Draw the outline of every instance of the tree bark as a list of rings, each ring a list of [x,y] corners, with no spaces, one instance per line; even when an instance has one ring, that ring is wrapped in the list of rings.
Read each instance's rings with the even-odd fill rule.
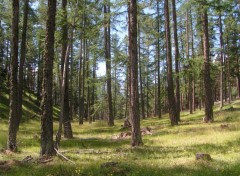
[[[157,42],[157,80],[158,84],[157,89],[157,94],[158,108],[157,106],[158,114],[158,118],[161,118],[162,116],[162,107],[161,103],[162,105],[161,94],[161,86],[160,69],[161,69],[160,66],[161,63],[160,58],[160,13],[159,0],[157,2],[157,30],[159,37],[158,35]]]
[[[18,84],[18,112],[19,116],[18,121],[18,127],[22,117],[22,105],[23,87],[23,70],[26,54],[26,44],[27,26],[28,18],[29,0],[25,0],[24,5],[24,13],[23,24],[22,35],[20,59],[19,71]]]
[[[12,10],[13,14],[12,21],[12,47],[11,51],[12,55],[10,69],[10,107],[9,118],[8,137],[8,141],[7,148],[11,151],[17,151],[17,139],[18,123],[19,119],[18,110],[18,82],[17,78],[18,72],[18,46],[19,34],[18,36],[19,30],[19,26],[18,28],[19,20],[19,0],[13,0],[12,3]]]
[[[140,125],[139,104],[138,82],[138,60],[137,39],[137,1],[135,0],[129,0],[129,27],[128,25],[129,31],[129,47],[128,52],[129,50],[130,72],[130,101],[130,116],[132,123],[132,136],[131,143],[132,147],[141,145],[143,144],[141,134]]]
[[[45,50],[43,68],[44,66],[43,73],[43,79],[42,102],[41,107],[42,111],[41,116],[41,149],[40,154],[43,155],[51,155],[55,154],[54,150],[53,139],[53,103],[52,98],[53,76],[53,71],[54,49],[54,43],[55,37],[54,39],[55,27],[56,5],[56,0],[48,0],[47,20],[46,29]]]
[[[189,111],[191,115],[193,113],[192,104],[193,104],[192,99],[192,66],[189,56],[189,11],[187,8],[186,13],[186,57],[188,61],[189,64],[188,65],[189,68],[188,69],[189,78],[188,81],[188,95]]]
[[[82,88],[83,81],[83,77],[82,73],[83,67],[83,59],[82,55],[83,47],[83,39],[80,39],[80,52],[79,67],[79,71],[78,86],[78,101],[79,105],[78,105],[79,121],[79,125],[82,124],[83,124],[83,112],[82,112],[84,108],[83,105],[84,107],[83,98],[82,90],[83,86]]]
[[[212,90],[210,74],[210,64],[209,47],[209,43],[208,24],[208,18],[207,9],[204,5],[203,7],[202,21],[203,33],[203,39],[204,57],[204,68],[203,72],[204,78],[204,85],[205,103],[205,116],[204,121],[207,122],[212,122],[213,120],[213,105],[212,94]]]
[[[194,37],[193,22],[193,17],[191,8],[190,7],[191,20],[191,24],[190,22],[191,28],[191,41],[192,55],[192,59],[196,58],[195,57],[194,44]],[[195,78],[193,72],[192,75],[192,110],[194,111],[196,110],[195,103]]]
[[[104,28],[104,32],[105,50],[106,68],[107,86],[107,90],[108,108],[108,124],[109,126],[113,126],[114,125],[114,121],[112,103],[112,98],[111,81],[111,61],[110,44],[110,5],[108,1],[106,0],[105,0],[104,9],[104,21],[105,19]]]
[[[140,41],[141,43],[140,38],[141,40],[140,35],[140,24],[138,20],[138,53],[139,53],[138,55],[139,59],[138,57],[139,71],[139,78],[140,84],[139,82],[140,87],[140,91],[141,107],[141,114],[143,119],[147,118],[145,116],[145,104],[144,97],[143,86],[142,71],[141,56],[140,58],[141,54],[140,55],[141,51],[141,45]]]
[[[167,61],[167,74],[168,92],[168,98],[169,108],[169,112],[171,123],[171,125],[176,125],[178,124],[176,108],[176,104],[175,100],[173,82],[172,65],[171,45],[170,31],[169,16],[168,0],[163,1],[165,2],[165,7],[164,5],[165,17],[165,28],[166,34],[165,32],[166,43]]]
[[[220,49],[221,47],[220,56],[220,109],[222,109],[224,105],[223,98],[223,37],[222,24],[222,20],[221,13],[220,11],[219,18],[219,22],[220,38]]]
[[[180,121],[180,89],[179,72],[179,61],[180,57],[179,50],[178,42],[177,27],[177,20],[176,9],[176,5],[175,0],[172,0],[172,8],[173,22],[174,38],[175,57],[175,64],[176,80],[176,117],[177,121]]]

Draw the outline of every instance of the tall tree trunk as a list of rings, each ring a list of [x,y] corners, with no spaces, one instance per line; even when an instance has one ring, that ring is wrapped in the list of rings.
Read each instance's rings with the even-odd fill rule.
[[[167,74],[168,92],[168,96],[169,112],[171,123],[171,125],[176,125],[178,124],[177,117],[176,104],[175,100],[173,82],[172,65],[171,45],[170,31],[169,16],[168,0],[165,0],[164,7],[165,14],[164,12],[165,18],[165,29],[166,33],[165,35],[166,39],[166,43],[167,61]]]
[[[221,50],[220,57],[220,109],[222,109],[224,105],[223,98],[223,35],[222,26],[222,22],[221,11],[219,17],[219,22],[220,38],[220,46]]]
[[[191,28],[191,41],[192,55],[192,59],[196,58],[195,57],[194,44],[194,37],[193,22],[193,17],[191,8],[190,7],[191,20],[191,24],[190,22]],[[196,110],[195,103],[195,78],[193,72],[192,74],[192,78],[191,76],[192,80],[192,110],[194,111]]]
[[[175,63],[176,79],[176,117],[177,121],[180,121],[180,89],[179,72],[179,61],[180,57],[179,50],[178,42],[177,27],[177,22],[176,9],[176,5],[175,0],[172,0],[172,8],[173,22],[174,38],[175,57]]]
[[[141,56],[140,58],[141,54],[140,55],[141,51],[141,45],[140,41],[141,43],[140,32],[140,24],[138,20],[138,53],[139,53],[138,55],[139,59],[138,57],[139,71],[139,78],[140,84],[139,82],[140,87],[140,91],[141,107],[141,115],[143,119],[147,118],[145,116],[145,104],[144,97],[143,86],[142,71]]]
[[[4,51],[4,36],[3,38],[4,34],[3,27],[2,26],[2,22],[0,18],[0,37],[1,35],[0,40],[0,73],[1,75],[4,68],[3,65]]]
[[[148,77],[149,73],[149,68],[147,64],[146,66],[146,111],[147,117],[148,119],[150,114],[149,113],[149,81]],[[147,62],[148,64],[149,62],[149,58]],[[149,52],[149,47],[148,50]]]
[[[204,68],[203,72],[204,78],[204,85],[205,103],[205,116],[204,121],[207,122],[212,122],[213,120],[213,105],[212,94],[212,90],[210,74],[210,66],[209,45],[208,25],[208,18],[207,9],[204,5],[203,8],[202,20],[203,34],[203,39],[204,57]]]
[[[67,0],[62,0],[63,19],[62,20],[63,25],[62,26],[62,44],[61,63],[61,81],[62,79],[61,88],[61,98],[65,99],[60,101],[64,104],[61,106],[63,112],[62,113],[63,122],[64,130],[64,137],[67,138],[72,138],[72,134],[71,121],[69,114],[69,80],[68,82],[69,74],[69,49],[70,51],[68,44],[68,33],[67,14]],[[65,85],[63,87],[63,81]],[[67,64],[66,68],[65,67],[65,64]],[[64,74],[64,70],[65,69],[66,69],[65,72]],[[69,39],[72,40],[72,39],[73,38]],[[62,80],[65,79],[67,80]],[[64,94],[64,98],[63,96]]]
[[[71,49],[70,65],[70,81],[69,85],[70,83],[69,94],[69,110],[70,108],[69,115],[69,119],[72,120],[73,120],[73,111],[74,113],[73,106],[74,103],[73,98],[73,92],[74,94],[73,87],[73,68],[74,70],[73,63],[73,51],[74,53],[73,48],[73,37],[71,40],[70,49],[71,47],[70,51]],[[73,30],[70,32],[72,32],[71,36],[73,36]]]
[[[20,59],[19,71],[18,86],[18,116],[19,114],[18,123],[18,127],[20,122],[20,121],[22,117],[22,105],[23,87],[23,70],[26,54],[26,42],[27,28],[28,16],[28,12],[29,4],[28,6],[29,0],[25,0],[24,5],[24,13],[23,24],[22,35]]]
[[[61,96],[61,109],[59,121],[59,126],[56,136],[55,148],[57,148],[58,150],[60,142],[62,133],[62,127],[65,122],[64,115],[65,111],[64,107],[65,105],[64,103],[65,99],[65,95],[66,91],[64,91],[66,88],[68,80],[67,79],[67,75],[68,65],[69,65],[68,63],[69,59],[68,61],[69,54],[68,56],[69,50],[69,46],[67,46],[67,49],[65,55],[63,71],[62,78],[61,91],[62,89]],[[64,132],[65,134],[65,130],[64,128]],[[65,124],[64,127],[65,129]]]
[[[130,72],[130,104],[130,116],[132,123],[132,135],[131,144],[134,148],[134,146],[138,146],[143,144],[141,134],[140,125],[139,104],[138,82],[138,60],[137,39],[137,1],[135,0],[130,0],[129,3],[129,27],[128,25],[129,31],[129,47],[128,52],[129,50]]]
[[[55,36],[54,38],[55,28],[56,4],[56,0],[48,0],[47,20],[46,29],[45,50],[43,68],[44,66],[43,73],[43,79],[42,102],[41,107],[42,111],[41,118],[41,150],[40,154],[43,155],[51,155],[55,153],[54,151],[53,138],[53,103],[52,98],[53,76],[53,71],[54,49],[54,44]]]
[[[78,100],[79,106],[78,104],[79,125],[82,124],[83,124],[83,112],[82,112],[84,108],[83,97],[82,91],[83,77],[82,73],[83,67],[83,58],[82,54],[83,46],[83,39],[80,39],[80,53],[79,66],[79,70],[78,85]]]
[[[86,67],[86,71],[87,87],[87,94],[86,98],[87,96],[86,103],[87,103],[86,108],[86,114],[88,115],[86,115],[88,118],[89,123],[91,124],[92,122],[92,118],[90,106],[90,82],[89,77],[90,79],[90,70],[89,55],[89,51],[88,47],[89,49],[88,44],[89,46],[87,39],[86,41],[86,65],[87,63]]]
[[[82,112],[81,110],[82,114],[81,115],[82,119],[81,119],[83,123],[83,120],[85,116],[85,109],[86,111],[85,102],[85,79],[86,73],[85,75],[86,63],[86,40],[84,37],[83,42],[83,53],[82,68],[82,89],[81,87],[82,91],[82,99],[81,103],[82,107]],[[85,36],[85,31],[84,34]],[[85,24],[84,25],[85,27]]]
[[[91,112],[93,120],[94,123],[95,119],[94,110],[95,98],[96,96],[95,95],[96,89],[95,84],[96,80],[96,76],[97,62],[97,58],[94,58],[93,63],[93,78],[92,93],[91,108]]]
[[[161,67],[160,69],[160,61],[161,63],[160,58],[160,13],[159,0],[157,0],[157,32],[159,36],[158,35],[157,42],[157,80],[158,84],[157,89],[157,96],[158,108],[157,106],[158,113],[157,111],[158,115],[158,118],[161,118],[162,116],[162,112],[161,114],[162,109],[161,102],[162,104],[161,99],[161,86],[160,71]]]
[[[192,99],[192,66],[189,56],[189,11],[187,8],[186,13],[186,57],[189,63],[188,66],[189,67],[188,72],[189,76],[188,83],[188,97],[189,109],[191,115],[193,113],[192,106],[192,102],[193,104]]]
[[[42,76],[43,69],[42,66],[42,56],[40,46],[41,46],[39,43],[38,56],[38,68],[37,83],[37,101],[40,106],[41,98],[42,82],[43,77]],[[39,41],[40,43],[40,40]]]
[[[110,2],[105,0],[104,9],[104,20],[105,18],[104,30],[105,48],[105,53],[106,65],[106,69],[107,85],[107,89],[108,107],[108,124],[109,126],[113,126],[114,124],[113,110],[112,105],[112,99],[111,82],[111,61],[110,44]],[[106,16],[109,15],[109,17]]]
[[[18,36],[19,29],[18,25],[19,21],[19,0],[13,0],[12,3],[12,10],[13,14],[12,19],[12,47],[11,51],[12,55],[10,69],[10,107],[9,118],[8,137],[8,141],[7,148],[11,151],[17,151],[17,142],[16,142],[18,127],[19,116],[18,115],[18,83],[17,79],[18,71],[17,73],[18,67],[18,44],[19,34]]]

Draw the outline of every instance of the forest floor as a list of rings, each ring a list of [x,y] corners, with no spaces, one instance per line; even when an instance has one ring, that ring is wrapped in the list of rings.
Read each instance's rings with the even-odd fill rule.
[[[97,121],[92,124],[87,122],[83,125],[79,126],[77,120],[72,121],[74,139],[62,139],[59,150],[65,156],[73,162],[66,161],[60,156],[53,157],[45,163],[39,162],[40,140],[40,120],[35,111],[38,107],[29,103],[30,109],[26,103],[31,102],[35,100],[27,97],[24,107],[24,115],[30,118],[24,120],[21,124],[18,136],[18,146],[19,152],[13,153],[3,151],[6,145],[7,137],[8,119],[4,117],[8,111],[8,105],[4,104],[8,101],[1,94],[0,105],[1,110],[0,119],[0,150],[0,166],[3,161],[8,164],[6,168],[0,168],[0,175],[7,176],[15,175],[16,176],[79,176],[110,176],[114,175],[125,176],[159,176],[163,175],[170,176],[189,176],[193,175],[200,176],[215,176],[219,175],[232,176],[240,176],[240,100],[235,101],[230,105],[226,105],[222,111],[217,106],[214,111],[215,122],[207,124],[202,122],[204,112],[198,110],[191,115],[187,112],[181,113],[181,121],[179,125],[172,127],[168,119],[168,114],[164,115],[162,119],[152,118],[141,121],[141,126],[150,128],[153,135],[143,135],[144,146],[132,149],[130,146],[130,138],[117,139],[112,139],[114,135],[118,135],[122,132],[121,127],[123,120],[115,120],[115,127],[108,127],[104,121]],[[196,160],[195,153],[206,153],[211,155],[212,160]],[[58,124],[56,119],[54,123],[55,133]],[[31,160],[24,162],[20,162],[27,157]],[[57,115],[57,109],[55,109],[55,115]]]

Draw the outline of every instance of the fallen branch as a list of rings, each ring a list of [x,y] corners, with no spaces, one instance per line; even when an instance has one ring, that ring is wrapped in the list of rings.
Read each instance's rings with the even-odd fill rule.
[[[74,164],[76,163],[74,162],[73,161],[69,159],[58,151],[55,147],[54,149],[58,155],[65,159],[65,160],[70,162]]]
[[[53,161],[53,158],[48,159],[42,160],[43,159],[38,160],[39,163],[43,163],[43,164]]]

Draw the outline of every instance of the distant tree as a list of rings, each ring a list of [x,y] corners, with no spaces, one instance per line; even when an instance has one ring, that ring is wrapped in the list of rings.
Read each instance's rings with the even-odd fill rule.
[[[139,103],[138,82],[138,57],[137,36],[137,1],[135,0],[130,0],[128,9],[129,13],[128,12],[129,16],[128,18],[129,20],[128,24],[129,38],[129,50],[128,48],[129,54],[129,63],[130,71],[129,69],[130,75],[129,86],[130,92],[130,100],[129,104],[130,110],[129,110],[132,123],[132,137],[131,144],[134,148],[134,146],[138,146],[143,144],[141,135],[140,124]]]
[[[12,48],[11,50],[12,54],[10,72],[10,108],[9,117],[8,138],[8,144],[7,148],[11,151],[17,151],[17,139],[18,123],[19,119],[18,110],[18,82],[17,78],[18,74],[18,52],[19,28],[18,23],[19,25],[19,0],[13,0],[12,3],[12,31],[12,45],[11,43]]]
[[[40,154],[43,155],[52,155],[56,152],[54,152],[53,137],[53,101],[52,97],[53,77],[53,71],[54,49],[54,44],[55,36],[54,38],[55,28],[56,4],[56,0],[48,0],[47,18],[46,27],[46,31],[45,48],[43,64],[43,79],[42,96],[41,111],[42,109],[41,116],[41,149]]]

